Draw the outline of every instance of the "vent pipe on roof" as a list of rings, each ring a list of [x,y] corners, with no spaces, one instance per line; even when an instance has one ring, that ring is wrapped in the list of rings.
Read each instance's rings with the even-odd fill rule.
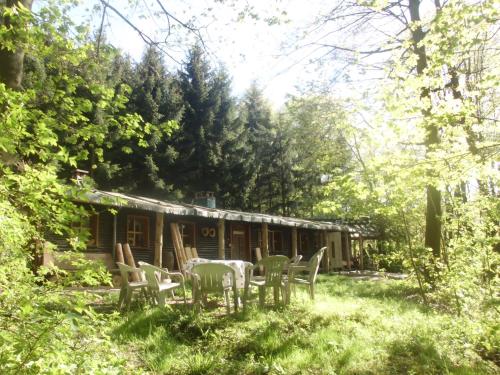
[[[199,191],[201,192],[196,192],[195,195],[194,204],[202,206],[209,208],[216,208],[216,199],[213,192],[209,191]]]
[[[83,183],[83,179],[90,173],[86,170],[79,169],[75,169],[73,173],[73,179],[77,185],[82,185]]]

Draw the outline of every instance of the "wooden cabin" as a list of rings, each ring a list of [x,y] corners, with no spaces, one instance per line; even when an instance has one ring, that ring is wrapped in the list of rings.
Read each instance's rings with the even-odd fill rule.
[[[199,257],[211,259],[237,259],[256,262],[256,248],[260,249],[263,255],[283,254],[290,257],[299,254],[303,255],[303,260],[308,260],[313,253],[323,246],[328,246],[322,265],[324,271],[351,267],[351,237],[353,230],[346,225],[323,221],[316,221],[280,216],[221,209],[197,205],[174,203],[150,198],[105,191],[93,190],[80,202],[94,212],[88,220],[80,225],[88,228],[90,234],[85,255],[90,258],[103,260],[110,269],[115,268],[115,247],[117,243],[128,243],[136,261],[145,261],[161,267],[177,268],[177,264],[172,237],[173,229],[177,225],[184,247],[196,248]],[[60,251],[69,248],[67,240],[63,237],[52,235],[48,239],[57,245]],[[48,255],[43,262],[48,263],[54,260]]]

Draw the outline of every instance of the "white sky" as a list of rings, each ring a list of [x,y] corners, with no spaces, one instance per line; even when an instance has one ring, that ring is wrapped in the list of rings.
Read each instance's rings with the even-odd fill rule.
[[[296,86],[302,86],[309,81],[320,78],[324,72],[319,72],[316,65],[308,63],[311,51],[305,48],[288,55],[281,47],[292,38],[296,36],[300,28],[309,25],[320,12],[332,6],[332,2],[323,0],[256,0],[252,1],[226,0],[224,4],[211,0],[168,1],[161,0],[166,9],[185,23],[193,16],[195,25],[202,26],[203,38],[211,55],[212,66],[220,62],[225,65],[233,79],[233,92],[240,97],[249,86],[252,80],[257,80],[272,104],[278,106],[284,102],[286,94],[296,93]],[[135,5],[130,5],[128,0],[109,0],[110,4],[121,11],[130,21],[155,40],[163,40],[166,34],[167,25],[166,18],[160,14],[154,14],[161,9],[155,0],[135,0]],[[140,60],[145,44],[135,31],[112,12],[108,11],[106,32],[109,42],[129,53],[135,60]],[[193,35],[188,35],[181,29],[181,36],[184,40],[181,47],[173,45],[166,49],[180,62],[184,59],[186,50],[192,43]],[[278,16],[285,22],[270,26],[262,20],[255,20],[250,15],[238,21],[238,15],[249,3],[253,4],[250,12],[254,12],[262,18]],[[97,0],[84,1],[77,13],[88,16],[93,6],[100,2]],[[91,18],[92,24],[99,25],[101,15],[94,13]],[[179,67],[170,58],[165,59],[171,69]],[[286,10],[286,15],[282,15],[282,10]]]

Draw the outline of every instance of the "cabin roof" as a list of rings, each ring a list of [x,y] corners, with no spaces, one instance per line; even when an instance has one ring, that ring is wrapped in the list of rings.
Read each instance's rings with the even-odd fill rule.
[[[193,216],[217,219],[224,219],[234,221],[240,221],[254,223],[264,223],[294,227],[323,230],[350,232],[357,232],[348,225],[324,221],[317,221],[259,213],[254,213],[232,210],[205,207],[191,204],[177,203],[139,196],[114,192],[110,192],[98,190],[91,190],[82,200],[85,202],[106,205],[116,207],[126,207],[168,214],[184,216]]]

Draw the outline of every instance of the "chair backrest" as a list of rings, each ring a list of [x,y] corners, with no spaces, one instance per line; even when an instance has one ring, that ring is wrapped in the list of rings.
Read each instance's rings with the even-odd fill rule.
[[[149,287],[155,290],[159,290],[159,281],[157,273],[158,270],[160,270],[156,267],[145,262],[139,261],[140,269],[144,271],[145,277]]]
[[[141,269],[133,267],[130,266],[120,262],[117,262],[121,276],[122,280],[122,283],[127,286],[129,285],[129,275],[134,274],[141,275]],[[137,277],[140,279],[140,276]]]
[[[308,267],[309,269],[309,281],[310,283],[314,283],[316,279],[319,268],[320,263],[325,251],[328,248],[324,247],[319,250],[310,258]]]
[[[255,258],[257,263],[262,260],[262,256],[261,249],[258,247],[256,247],[255,250]],[[260,273],[261,275],[264,271],[262,266],[260,267],[259,268]]]
[[[283,272],[286,268],[290,261],[289,258],[283,255],[276,255],[265,257],[255,264],[264,268],[265,285],[277,285],[281,284]]]
[[[191,273],[196,275],[202,293],[222,293],[224,290],[224,277],[229,274],[231,278],[231,284],[234,289],[236,287],[235,278],[235,271],[229,266],[224,264],[210,263],[200,263],[193,266]]]

